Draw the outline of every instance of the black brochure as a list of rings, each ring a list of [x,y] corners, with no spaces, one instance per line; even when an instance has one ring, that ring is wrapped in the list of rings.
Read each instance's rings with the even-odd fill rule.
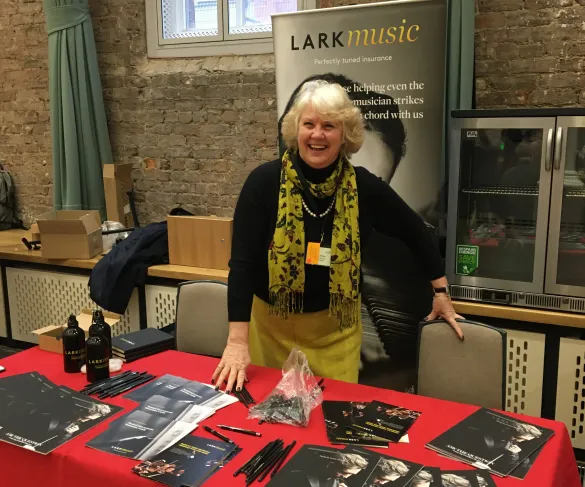
[[[420,415],[420,412],[376,401],[372,401],[363,409],[363,413],[358,418],[354,412],[354,426],[373,435],[389,440],[387,441],[398,442],[402,436],[404,436],[412,425]]]
[[[423,465],[398,458],[380,454],[358,447],[347,447],[343,453],[353,453],[364,456],[368,459],[369,466],[366,471],[367,476],[361,485],[364,487],[374,487],[391,483],[392,487],[408,487],[423,467]]]
[[[87,443],[88,447],[130,458],[145,460],[149,459],[174,444],[193,431],[195,424],[185,423],[156,415],[149,414],[142,411],[133,411],[112,422],[106,431]]]
[[[346,401],[323,401],[322,406],[328,438],[331,444],[349,444],[373,447],[388,448],[388,440],[377,438],[370,434],[355,428],[353,424],[352,415],[353,403]]]
[[[507,476],[551,438],[555,431],[522,421],[501,413],[481,408],[427,444],[427,447],[447,456],[457,459],[500,476]]]
[[[191,381],[187,379],[167,374],[157,379],[131,391],[124,396],[126,398],[138,402],[142,402],[144,401],[153,395],[161,395],[166,396],[171,392]]]
[[[222,441],[212,440],[195,436],[187,436],[167,450],[136,466],[131,470],[141,476],[174,487],[198,487],[204,482],[219,468],[224,464],[227,458],[231,456],[236,447]]]

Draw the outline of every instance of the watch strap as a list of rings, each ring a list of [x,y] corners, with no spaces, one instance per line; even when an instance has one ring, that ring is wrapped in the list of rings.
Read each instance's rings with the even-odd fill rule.
[[[449,291],[448,287],[436,287],[438,288],[433,288],[434,294],[444,294],[448,296],[449,295]]]

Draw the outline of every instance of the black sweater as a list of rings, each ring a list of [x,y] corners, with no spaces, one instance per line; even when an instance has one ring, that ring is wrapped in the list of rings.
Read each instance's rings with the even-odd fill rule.
[[[275,230],[279,192],[281,160],[276,160],[261,165],[252,171],[244,184],[235,209],[232,249],[228,282],[228,306],[229,320],[246,322],[250,320],[253,295],[268,302],[268,249]],[[365,168],[355,167],[358,192],[360,237],[362,251],[365,247],[373,229],[403,241],[421,264],[430,281],[444,276],[443,261],[430,233],[422,220],[398,195],[390,186]],[[323,266],[305,265],[304,312],[311,312],[329,309],[329,269]],[[304,212],[305,242],[320,242],[322,228],[325,228],[325,241],[331,240],[332,222],[331,212],[323,221]],[[305,177],[315,183],[323,182],[334,168],[315,170],[299,159],[298,163]],[[319,214],[325,212],[331,199],[315,200]]]

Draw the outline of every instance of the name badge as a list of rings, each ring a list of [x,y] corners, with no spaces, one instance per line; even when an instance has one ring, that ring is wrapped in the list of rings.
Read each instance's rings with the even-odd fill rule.
[[[321,247],[320,243],[314,242],[309,242],[307,248],[306,263],[312,265],[318,265],[328,267],[330,266],[331,258],[331,249],[326,247]]]
[[[330,266],[331,258],[331,248],[323,247],[320,248],[318,265],[329,267]]]

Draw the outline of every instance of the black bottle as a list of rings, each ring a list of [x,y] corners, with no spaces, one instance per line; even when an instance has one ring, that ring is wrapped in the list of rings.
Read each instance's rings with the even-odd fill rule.
[[[109,367],[108,344],[106,340],[99,330],[100,329],[94,327],[93,331],[90,327],[89,333],[89,337],[86,342],[86,369],[87,379],[90,383],[109,378]]]
[[[109,324],[107,324],[101,311],[102,310],[94,310],[92,314],[92,323],[89,329],[91,335],[91,329],[96,330],[103,336],[107,343],[108,351],[108,360],[111,356],[111,328]]]
[[[62,335],[62,339],[64,363],[64,371],[67,373],[75,373],[80,372],[81,367],[85,362],[85,334],[84,330],[80,328],[76,319],[75,315],[71,314],[68,319],[67,326]]]

